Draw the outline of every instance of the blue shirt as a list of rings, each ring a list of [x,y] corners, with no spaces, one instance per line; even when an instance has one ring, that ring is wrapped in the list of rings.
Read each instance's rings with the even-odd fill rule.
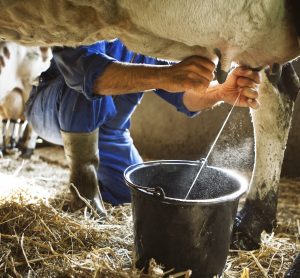
[[[108,65],[117,61],[122,62],[142,64],[161,65],[169,64],[169,62],[134,53],[126,48],[118,39],[113,41],[101,41],[89,46],[83,46],[75,48],[66,47],[53,49],[53,58],[50,68],[41,75],[39,87],[34,87],[28,102],[27,116],[36,131],[40,136],[53,143],[62,144],[60,130],[68,132],[91,132],[99,127],[99,145],[100,165],[98,171],[98,176],[101,183],[101,193],[104,200],[114,204],[130,202],[130,192],[123,179],[123,171],[132,164],[143,161],[134,145],[129,131],[131,115],[143,97],[143,92],[134,93],[111,96],[97,95],[93,94],[93,85],[95,81],[104,71]],[[177,110],[192,117],[197,113],[188,111],[183,103],[183,93],[170,93],[158,88],[153,92],[177,108]]]
[[[116,39],[112,41],[101,41],[89,46],[84,46],[77,48],[55,48],[53,52],[55,64],[63,76],[67,85],[71,88],[79,92],[84,94],[86,98],[91,99],[102,97],[98,95],[94,95],[92,89],[94,82],[103,72],[110,63],[116,61],[140,64],[163,65],[169,64],[169,62],[161,60],[135,53],[129,50],[123,45],[121,41]],[[177,108],[177,110],[186,114],[191,117],[197,114],[188,110],[183,103],[183,93],[169,93],[159,88],[155,90],[156,94]],[[142,93],[137,91],[137,94],[128,94],[127,97],[135,104],[139,103],[142,97]]]

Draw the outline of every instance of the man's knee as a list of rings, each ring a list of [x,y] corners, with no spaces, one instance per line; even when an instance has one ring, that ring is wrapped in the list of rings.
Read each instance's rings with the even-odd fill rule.
[[[129,188],[126,185],[123,179],[123,172],[116,173],[115,171],[113,172],[103,174],[102,170],[102,175],[100,175],[100,179],[99,183],[100,189],[101,194],[104,201],[109,203],[113,205],[118,205],[131,202],[131,197]],[[100,164],[100,169],[101,167],[101,162]],[[101,156],[100,159],[101,161]]]
[[[49,88],[42,89],[34,86],[31,92],[30,97],[26,104],[25,109],[25,116],[29,123],[30,122],[34,130],[39,136],[48,141],[52,143],[61,145],[62,143],[59,124],[57,118],[57,111],[56,107],[57,101],[57,95],[51,92],[44,91]]]
[[[59,114],[59,119],[60,125],[62,130],[69,132],[92,132],[98,128],[116,113],[115,107],[111,97],[101,97],[91,100],[88,99],[82,94],[68,88],[64,93],[61,99]]]

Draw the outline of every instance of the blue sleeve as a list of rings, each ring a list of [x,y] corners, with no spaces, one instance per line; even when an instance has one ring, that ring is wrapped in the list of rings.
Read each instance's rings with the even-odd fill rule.
[[[90,46],[84,46],[76,48],[65,47],[63,48],[54,48],[53,53],[53,57],[57,66],[59,70],[63,76],[67,85],[71,88],[79,92],[84,94],[86,98],[91,100],[97,98],[102,97],[98,95],[94,95],[92,89],[95,79],[101,75],[104,70],[111,62],[116,61],[115,59],[105,54],[105,44],[100,42]]]
[[[185,114],[189,117],[193,117],[199,114],[201,112],[193,112],[188,110],[185,106],[183,102],[183,94],[185,93],[170,93],[165,91],[161,89],[154,90],[156,94],[169,103],[177,108],[177,111],[179,111]]]

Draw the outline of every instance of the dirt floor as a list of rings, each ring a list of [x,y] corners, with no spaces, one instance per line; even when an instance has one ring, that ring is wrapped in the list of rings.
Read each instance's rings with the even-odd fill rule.
[[[39,149],[30,161],[17,158],[17,154],[0,158],[0,277],[162,277],[165,270],[153,263],[150,274],[141,276],[140,272],[132,267],[133,255],[133,242],[131,209],[130,204],[118,207],[107,206],[109,217],[105,220],[96,218],[86,209],[72,213],[67,210],[70,199],[68,188],[68,170],[61,147],[48,147]],[[278,216],[278,225],[272,234],[262,234],[262,242],[260,250],[256,250],[251,252],[231,250],[226,266],[224,277],[281,277],[300,250],[300,179],[282,179],[280,186],[280,192]],[[189,272],[185,272],[175,277],[189,277]]]

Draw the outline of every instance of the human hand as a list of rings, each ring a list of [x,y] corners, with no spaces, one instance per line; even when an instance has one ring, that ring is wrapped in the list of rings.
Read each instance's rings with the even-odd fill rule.
[[[214,77],[215,64],[211,61],[205,58],[198,56],[191,56],[179,63],[169,67],[163,68],[163,73],[162,84],[161,88],[167,91],[172,92],[185,92],[200,93],[204,93],[207,89]]]
[[[261,76],[259,72],[253,71],[244,67],[238,67],[230,72],[226,80],[223,84],[219,85],[219,94],[220,94],[219,98],[225,102],[233,105],[238,96],[240,95],[239,99],[236,105],[242,107],[250,107],[256,109],[260,106],[257,100],[258,96],[258,86],[261,81]]]

